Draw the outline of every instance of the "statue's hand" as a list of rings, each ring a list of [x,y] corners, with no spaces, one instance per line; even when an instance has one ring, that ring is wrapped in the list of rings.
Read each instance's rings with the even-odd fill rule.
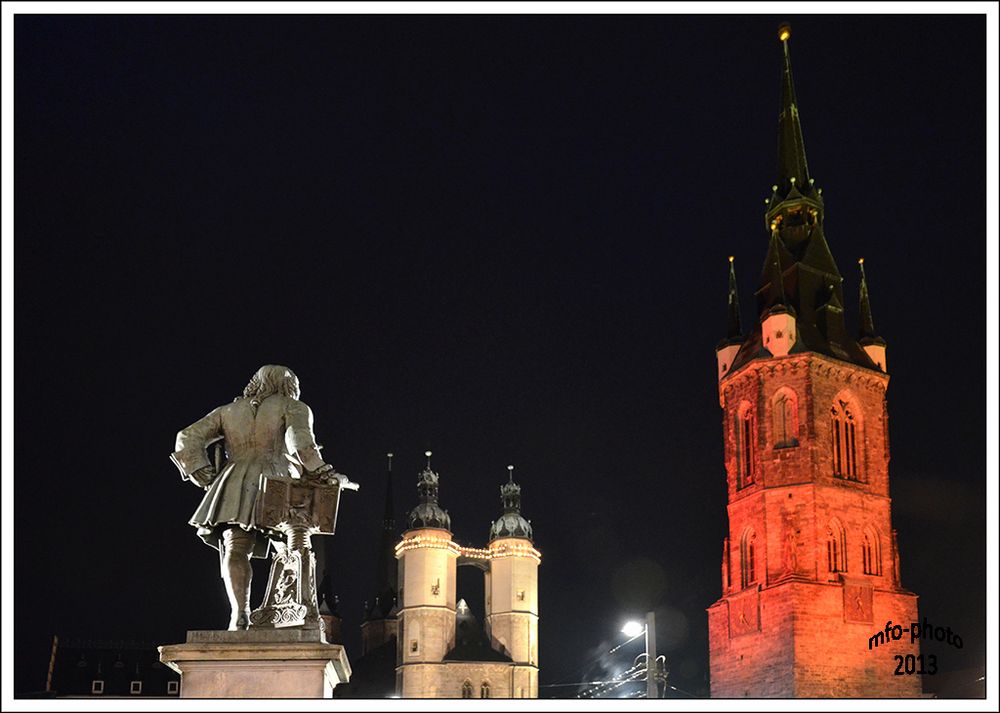
[[[199,469],[190,474],[189,478],[198,485],[207,490],[218,475],[213,466],[209,465]]]
[[[331,485],[340,480],[343,476],[335,471],[333,466],[329,464],[325,464],[314,471],[306,471],[304,475],[305,480],[315,485]]]

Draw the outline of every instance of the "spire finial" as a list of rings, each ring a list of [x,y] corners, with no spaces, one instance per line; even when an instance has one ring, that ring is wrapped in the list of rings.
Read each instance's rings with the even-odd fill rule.
[[[392,467],[392,463],[393,453],[390,452],[386,454],[386,455],[388,462],[387,468],[391,473]]]
[[[507,482],[513,482],[512,475],[514,469],[514,465],[509,465],[508,464],[507,469],[509,473],[509,481]]]
[[[431,465],[431,461],[432,451],[428,450],[424,453],[427,459],[427,468],[430,469]]]

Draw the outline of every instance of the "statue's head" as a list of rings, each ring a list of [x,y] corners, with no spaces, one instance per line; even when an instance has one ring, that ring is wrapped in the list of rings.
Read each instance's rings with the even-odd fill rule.
[[[300,393],[299,379],[290,368],[278,365],[265,365],[258,370],[244,390],[243,397],[260,400],[276,393],[295,399],[299,399]]]

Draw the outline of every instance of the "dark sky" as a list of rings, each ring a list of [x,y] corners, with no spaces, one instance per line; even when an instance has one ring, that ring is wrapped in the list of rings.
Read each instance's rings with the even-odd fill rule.
[[[201,497],[168,460],[176,431],[238,394],[261,363],[281,363],[297,371],[327,459],[362,485],[344,497],[332,554],[349,655],[357,656],[362,602],[373,593],[386,451],[395,451],[398,520],[416,502],[415,477],[430,447],[457,540],[481,545],[500,508],[498,488],[513,462],[543,558],[540,574],[541,682],[544,686],[601,674],[594,655],[616,643],[623,619],[655,606],[674,685],[696,693],[707,691],[707,607],[718,598],[726,495],[714,349],[725,330],[727,255],[735,255],[746,324],[765,252],[764,200],[774,179],[780,65],[779,20],[793,21],[792,56],[810,168],[826,199],[826,235],[846,281],[848,325],[857,325],[857,257],[865,258],[876,325],[889,344],[893,519],[899,531],[903,584],[920,595],[920,613],[962,634],[966,647],[939,655],[942,671],[981,664],[985,642],[985,19],[981,16],[627,16],[553,17],[171,16],[18,16],[15,20],[16,377],[15,594],[16,691],[42,689],[52,634],[179,643],[187,629],[224,627],[228,609],[215,555],[186,523]]]

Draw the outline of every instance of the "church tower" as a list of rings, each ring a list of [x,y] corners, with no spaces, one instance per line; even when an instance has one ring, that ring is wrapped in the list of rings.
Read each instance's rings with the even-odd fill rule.
[[[438,504],[438,474],[430,469],[430,451],[427,466],[417,478],[420,502],[409,514],[409,528],[394,549],[399,564],[398,637],[396,667],[396,694],[403,698],[538,698],[538,611],[537,574],[542,554],[533,546],[531,523],[520,514],[520,486],[512,481],[513,466],[508,466],[508,482],[500,487],[504,509],[499,519],[492,523],[488,547],[461,546],[452,540],[451,518]],[[463,598],[456,601],[456,571],[459,566],[471,567],[484,573],[485,630],[478,622]]]
[[[439,475],[432,470],[428,451],[427,464],[418,477],[419,504],[409,513],[409,526],[396,548],[400,584],[399,633],[397,641],[397,694],[404,698],[434,698],[441,695],[439,665],[455,644],[456,618],[456,569],[459,549],[452,540],[450,515],[438,505]]]
[[[708,609],[712,697],[905,697],[921,695],[920,676],[897,676],[894,655],[919,654],[919,644],[906,635],[899,640],[869,642],[891,622],[906,627],[917,620],[917,597],[901,586],[898,552],[890,515],[886,343],[875,335],[866,279],[862,267],[859,305],[861,334],[854,340],[845,327],[843,281],[824,235],[824,199],[808,168],[789,56],[789,27],[779,29],[784,54],[778,127],[778,174],[766,209],[767,251],[756,297],[758,321],[745,335],[741,326],[734,267],[730,257],[729,328],[717,351],[727,477],[729,534],[723,545],[721,598]]]
[[[489,546],[490,566],[485,575],[485,607],[487,627],[493,647],[508,654],[514,663],[513,698],[538,698],[538,610],[537,591],[539,558],[532,545],[532,526],[521,514],[521,487],[512,480],[513,466],[508,466],[509,481],[500,487],[503,513],[491,526]]]
[[[395,557],[395,546],[398,540],[393,497],[392,462],[393,453],[388,454],[383,524],[378,548],[375,593],[372,603],[365,608],[364,620],[361,626],[362,642],[362,656],[386,643],[397,636],[398,621],[397,616],[398,566]]]

